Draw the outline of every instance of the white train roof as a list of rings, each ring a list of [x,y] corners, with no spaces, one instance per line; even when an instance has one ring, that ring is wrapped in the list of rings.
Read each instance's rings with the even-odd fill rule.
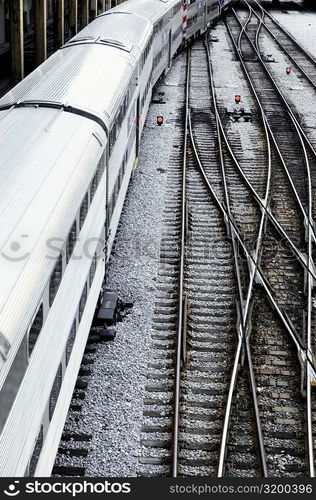
[[[39,101],[59,103],[69,105],[86,111],[98,117],[107,125],[117,106],[117,102],[124,92],[133,72],[133,67],[131,55],[115,48],[94,44],[76,45],[68,49],[59,50],[44,63],[4,96],[0,101],[0,106],[8,106],[18,102],[32,101]]]
[[[2,285],[0,289],[0,326],[1,338],[12,344],[11,332],[20,331],[23,336],[29,320],[34,313],[41,295],[56,262],[57,253],[49,255],[47,241],[51,238],[58,238],[64,242],[87,188],[88,181],[92,176],[103,150],[99,141],[93,134],[97,133],[101,141],[106,142],[106,136],[102,129],[94,122],[73,114],[45,108],[17,108],[0,114],[0,272]]]
[[[115,114],[119,101],[124,93],[137,62],[137,56],[151,35],[152,29],[151,23],[147,20],[138,16],[119,14],[119,24],[116,15],[101,16],[79,33],[63,48],[58,51],[3,97],[0,101],[0,106],[9,106],[17,102],[34,101],[45,101],[64,104],[84,110],[100,118],[107,126]]]
[[[158,19],[171,7],[179,2],[179,0],[171,0],[167,1],[161,0],[129,0],[124,2],[118,6],[110,10],[110,12],[128,12],[137,14],[149,20],[153,23]]]
[[[147,19],[142,16],[137,15],[132,15],[128,12],[115,11],[114,8],[98,17],[92,22],[86,26],[83,30],[71,40],[75,41],[79,38],[87,36],[100,36],[110,40],[119,40],[129,46],[136,46],[141,49],[147,41],[147,36],[152,27],[152,23]]]

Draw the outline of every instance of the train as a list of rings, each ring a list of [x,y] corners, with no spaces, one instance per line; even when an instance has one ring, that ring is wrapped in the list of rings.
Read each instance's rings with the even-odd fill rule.
[[[158,80],[171,66],[173,57],[185,43],[205,31],[229,4],[227,0],[129,0],[99,16],[15,87],[0,99],[0,243],[0,473],[2,477],[47,476],[51,473],[87,339],[97,305],[104,286],[106,270],[129,182],[138,157],[142,130],[154,87]]]

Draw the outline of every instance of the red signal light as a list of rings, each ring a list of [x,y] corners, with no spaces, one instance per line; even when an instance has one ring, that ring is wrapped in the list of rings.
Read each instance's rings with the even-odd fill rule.
[[[291,67],[286,67],[286,73],[289,74],[291,73]]]
[[[240,103],[241,99],[241,96],[239,95],[235,95],[235,102],[236,104]]]
[[[158,117],[157,115],[157,123],[158,125],[162,125],[164,121],[164,120],[163,116],[159,115]]]

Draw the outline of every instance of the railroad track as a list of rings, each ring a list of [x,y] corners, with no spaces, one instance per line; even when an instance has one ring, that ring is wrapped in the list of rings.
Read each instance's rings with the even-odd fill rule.
[[[269,92],[276,91],[272,101],[264,94],[259,96],[242,51],[240,39],[231,34],[237,53],[240,57],[251,88],[257,100],[265,146],[265,163],[257,166],[264,175],[244,170],[230,143],[227,123],[218,110],[211,66],[207,66],[204,50],[199,41],[194,45],[188,67],[185,130],[183,141],[184,156],[182,164],[182,197],[178,194],[177,215],[182,214],[181,230],[177,234],[180,250],[180,266],[173,267],[173,299],[179,289],[179,302],[172,301],[173,313],[167,320],[168,344],[161,347],[167,351],[168,371],[163,374],[161,366],[153,377],[156,381],[148,388],[150,393],[149,409],[145,414],[143,467],[139,472],[144,475],[265,476],[314,476],[312,385],[316,373],[312,358],[311,331],[314,269],[312,263],[313,228],[308,163],[313,154],[291,115],[285,112],[277,92],[269,80]],[[298,174],[298,165],[284,151],[284,140],[295,140],[297,156],[304,150],[306,177],[302,180]],[[212,235],[218,243],[222,260],[220,268],[216,269],[216,257],[204,251],[212,245]],[[246,60],[260,64],[260,56],[248,39]],[[284,134],[277,134],[280,121],[273,121],[272,104],[279,103]],[[278,251],[271,255],[264,247],[271,240],[277,244]],[[158,395],[164,402],[163,412],[155,404]],[[158,318],[157,328],[161,336],[162,320]],[[170,276],[170,269],[163,278],[165,286]],[[169,380],[175,373],[175,387]],[[222,244],[229,242],[230,253]],[[218,293],[217,286],[228,295]]]
[[[293,191],[293,196],[304,219],[304,224],[306,232],[307,248],[306,252],[310,270],[314,267],[313,260],[315,253],[314,245],[315,237],[314,223],[316,202],[315,179],[316,154],[308,139],[294,115],[293,111],[282,95],[260,55],[257,39],[260,28],[259,20],[253,17],[251,9],[246,21],[242,23],[233,9],[226,20],[226,25],[236,51],[242,62],[244,72],[248,80],[272,135],[272,139],[277,149]],[[308,294],[309,310],[309,318],[312,314],[311,306],[312,298],[312,284],[310,280]]]
[[[255,424],[257,447],[260,451],[258,459],[248,449],[248,454],[242,453],[242,439],[237,440],[241,430],[237,411],[237,419],[232,418],[236,409],[238,397],[238,369],[232,379],[230,394],[227,404],[227,416],[224,428],[218,471],[218,475],[257,475],[278,475],[282,469],[289,474],[298,475],[306,473],[307,462],[304,453],[305,434],[302,424],[304,420],[304,405],[299,404],[302,387],[298,381],[300,366],[286,332],[289,326],[280,306],[280,298],[282,294],[286,295],[288,304],[292,304],[295,311],[297,299],[287,292],[287,281],[291,281],[292,286],[299,295],[304,281],[298,282],[298,276],[304,277],[304,271],[296,264],[291,267],[291,263],[283,250],[272,257],[264,253],[264,242],[271,240],[278,243],[279,251],[282,247],[281,234],[280,230],[290,213],[288,203],[292,195],[291,189],[277,189],[282,179],[284,160],[277,147],[263,115],[263,128],[266,139],[267,158],[265,163],[257,166],[266,172],[266,187],[263,205],[277,220],[278,224],[264,212],[260,218],[253,210],[252,228],[257,236],[256,249],[250,245],[256,238],[248,240],[244,255],[267,281],[268,287],[263,290],[254,286],[254,274],[251,270],[247,294],[240,283],[241,322],[239,330],[243,339],[246,363],[252,396],[252,410]],[[224,148],[222,148],[227,187],[226,202],[233,230],[240,243],[244,237],[241,220],[236,215],[234,206],[247,202],[244,208],[249,207],[248,199],[242,197],[242,189],[238,185],[229,170]],[[284,430],[292,425],[301,436],[294,444],[283,442],[282,446],[287,449],[290,463],[282,464],[282,458],[278,454],[280,447],[276,446],[275,440],[284,438],[289,436]],[[301,410],[296,420],[288,418],[286,404],[275,405],[275,398],[285,399],[290,398]],[[292,220],[293,232],[296,225],[296,233],[293,234],[302,244],[304,240],[300,226],[301,221],[299,216],[296,221]],[[223,142],[228,146],[224,128],[218,114],[218,124],[222,132]],[[241,178],[242,182],[249,188],[249,182],[254,183],[250,176]],[[276,366],[289,366],[284,380],[281,368],[270,368]],[[280,387],[292,387],[293,394],[282,392]],[[267,301],[267,293],[272,292],[268,300],[274,304],[273,310]],[[269,265],[274,261],[276,265],[275,269]],[[270,401],[269,411],[265,404]],[[245,221],[248,230],[250,221]],[[234,436],[232,444],[230,436]],[[246,392],[243,385],[242,393]],[[303,343],[299,340],[301,349]],[[268,345],[264,345],[269,338]]]
[[[298,41],[281,25],[277,21],[267,10],[263,8],[259,1],[255,0],[242,0],[259,21],[262,27],[265,31],[277,44],[282,51],[286,54],[288,58],[295,66],[314,89],[316,89],[316,59],[300,45]]]
[[[152,342],[147,375],[148,382],[145,388],[142,434],[143,453],[139,460],[139,474],[145,476],[157,475],[164,476],[170,474],[170,454],[172,435],[171,431],[173,424],[173,395],[174,355],[176,348],[179,282],[179,261],[181,237],[182,213],[182,149],[184,141],[184,132],[183,128],[184,114],[183,109],[180,109],[179,124],[173,146],[173,153],[169,159],[166,198],[163,219],[163,229],[161,238],[160,257],[157,285],[157,294],[152,329]],[[186,80],[186,65],[182,70],[182,81]],[[183,102],[185,99],[185,86],[183,92]]]
[[[257,64],[250,65],[254,71],[258,70],[261,76],[259,81],[264,73],[257,67],[261,65],[266,77],[263,81],[269,80],[275,91],[275,104],[279,95],[279,104],[283,104],[283,111],[273,105],[269,114],[269,107],[264,107],[265,100],[258,91],[257,99],[272,129],[275,124],[274,135],[277,139],[278,118],[273,117],[273,109],[278,109],[278,114],[284,112],[291,120],[299,140],[295,144],[301,143],[301,158],[305,174],[304,180],[308,205],[303,203],[301,208],[305,208],[304,225],[308,232],[306,239],[308,243],[307,255],[310,269],[314,268],[315,262],[315,237],[312,225],[316,215],[316,185],[315,152],[314,147],[297,118],[300,110],[292,108],[284,97],[281,90],[277,86],[269,70],[269,64],[263,60],[260,48],[260,30],[267,25],[266,21],[268,15],[270,23],[274,23],[276,30],[276,24],[266,11],[262,10],[260,5],[255,1],[255,6],[260,7],[262,13],[260,18],[253,8],[253,3],[246,2],[249,6],[249,11],[246,23],[244,17],[242,22],[243,28],[240,32],[241,23],[234,11],[234,19],[239,25],[238,45],[233,37],[233,29],[229,32],[236,50],[243,62],[244,71],[247,75],[247,64],[241,52],[241,37],[247,44],[246,54],[252,53],[252,57],[256,58]],[[278,46],[287,54],[293,55],[291,59],[313,90],[315,87],[313,78],[307,78],[315,73],[315,60],[299,46],[299,45],[280,25],[279,30],[283,30],[283,36],[278,32]],[[315,324],[315,301],[312,278],[310,274],[305,279],[308,301],[305,333],[304,338],[309,351],[315,360],[316,346],[316,341]],[[294,179],[301,175],[302,169],[298,170],[296,174],[294,168],[292,178],[296,183],[294,196],[299,203],[298,194],[301,193],[301,200],[304,201],[304,187]],[[286,144],[285,153],[293,152],[293,143],[283,142],[281,131],[279,144]],[[251,83],[256,93],[256,74]],[[308,393],[308,405],[311,409],[311,395]],[[292,41],[284,43],[285,36]],[[309,420],[310,433],[312,433],[312,424]],[[289,54],[289,44],[293,45]],[[272,32],[266,29],[272,36]],[[309,388],[310,383],[306,383]],[[310,445],[310,455],[312,446]]]
[[[285,432],[283,438],[294,436],[296,429],[297,435],[307,436],[308,445],[298,439],[294,446],[287,442],[288,454],[292,459],[282,466],[287,473],[298,475],[314,475],[313,429],[312,425],[311,392],[311,378],[315,377],[314,369],[299,355],[301,367],[296,366],[296,374],[301,371],[302,383],[300,388],[297,383],[294,369],[287,370],[286,376],[295,375],[292,379],[283,377],[282,370],[265,368],[265,364],[293,366],[293,354],[287,345],[288,339],[284,335],[285,331],[294,333],[293,325],[297,325],[295,342],[298,351],[303,348],[306,353],[306,357],[312,359],[313,353],[311,324],[314,313],[312,309],[313,279],[313,246],[314,241],[313,226],[313,203],[311,177],[312,165],[315,165],[315,153],[295,117],[272,78],[262,60],[258,45],[258,35],[261,25],[253,22],[251,11],[247,20],[236,28],[237,17],[234,10],[227,17],[226,24],[236,52],[241,62],[244,73],[261,112],[268,148],[267,166],[269,170],[267,188],[269,215],[264,237],[277,241],[280,234],[280,226],[273,224],[272,213],[296,248],[292,247],[293,255],[306,251],[307,257],[307,265],[304,272],[292,263],[292,268],[285,251],[268,259],[263,251],[258,263],[273,292],[274,308],[283,324],[283,329],[271,314],[270,327],[272,333],[279,332],[274,341],[269,333],[271,343],[276,342],[274,347],[259,347],[262,342],[262,330],[258,319],[266,310],[265,317],[269,317],[266,304],[257,290],[252,313],[256,318],[251,336],[252,361],[254,368],[259,374],[256,378],[258,390],[258,403],[261,409],[263,445],[265,449],[261,456],[266,458],[266,467],[261,459],[265,475],[278,475],[278,471],[273,469],[273,464],[279,463],[278,448],[268,436],[273,433],[280,438],[281,430]],[[266,402],[280,396],[280,392],[273,392],[272,381],[265,375],[276,376],[279,380],[274,381],[275,385],[292,388],[293,394],[283,393],[281,398],[285,400],[282,404],[274,409],[275,420],[270,418],[262,398],[264,386],[265,398],[270,389],[270,398],[266,398]],[[295,170],[295,163],[283,146],[290,136],[292,155],[295,136],[296,136],[296,154],[304,159],[302,166],[307,174],[303,183],[299,178],[303,170]],[[286,404],[287,397],[293,400],[292,406],[301,414],[291,419],[286,414],[289,408]],[[306,402],[298,408],[299,394],[306,391]],[[296,290],[297,298],[301,293],[301,301],[287,292],[291,286]],[[260,351],[273,357],[270,361],[260,359]],[[300,316],[299,308],[304,304],[304,317]],[[293,211],[292,199],[296,199],[297,209]],[[302,215],[305,225],[305,236],[302,230]],[[270,428],[267,435],[266,425],[270,420]],[[281,116],[283,121],[281,132],[279,120]],[[291,308],[285,307],[284,297]],[[305,432],[300,424],[305,421]],[[291,314],[282,317],[286,310]],[[268,327],[263,321],[263,331]],[[287,226],[290,218],[292,227]],[[277,347],[278,343],[283,344],[282,348]],[[290,432],[285,431],[287,425]],[[304,290],[305,300],[302,296]],[[302,332],[300,337],[297,332]]]
[[[271,63],[261,49],[261,39],[263,31],[275,41],[280,49],[294,65],[313,91],[315,90],[316,75],[316,63],[313,57],[305,51],[287,31],[280,26],[266,10],[255,0],[251,2],[243,0],[248,9],[248,13],[244,11],[236,11],[232,9],[226,19],[229,31],[237,50],[241,55],[252,80],[254,88],[260,99],[270,125],[278,143],[282,147],[282,155],[286,159],[290,175],[295,176],[297,171],[304,171],[304,177],[301,177],[301,181],[296,181],[296,189],[303,203],[307,207],[308,192],[303,192],[307,185],[307,180],[308,173],[306,169],[301,170],[301,165],[296,162],[291,163],[291,156],[294,149],[296,159],[300,150],[303,163],[308,163],[312,196],[312,216],[315,220],[316,212],[316,175],[315,148],[299,120],[299,109],[296,109],[288,103],[272,75]],[[291,138],[289,134],[289,124],[286,126],[288,114],[291,118],[293,134]],[[288,139],[282,137],[285,125]]]
[[[152,355],[156,363],[149,362],[149,379],[144,416],[143,436],[144,454],[141,459],[140,475],[216,475],[217,460],[232,362],[236,342],[235,327],[235,304],[234,277],[230,244],[225,241],[226,227],[219,210],[213,203],[198,171],[192,146],[187,143],[189,96],[189,84],[191,88],[190,99],[197,123],[201,125],[200,132],[209,139],[205,144],[205,155],[208,159],[208,170],[218,169],[217,153],[210,154],[217,143],[211,134],[215,121],[205,130],[205,121],[212,120],[212,112],[210,102],[208,72],[205,63],[205,50],[196,44],[192,49],[193,57],[189,58],[187,81],[185,131],[181,138],[175,164],[171,163],[169,170],[172,201],[166,207],[166,232],[168,236],[167,246],[180,250],[171,264],[165,265],[165,237],[163,236],[161,283],[162,296],[158,298],[154,327]],[[166,292],[171,297],[172,314],[162,315]],[[188,151],[183,157],[183,149]],[[175,386],[172,379],[175,375]]]

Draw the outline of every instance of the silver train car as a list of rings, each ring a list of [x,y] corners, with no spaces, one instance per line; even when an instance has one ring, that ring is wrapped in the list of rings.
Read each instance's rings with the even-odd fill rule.
[[[218,17],[220,12],[220,6],[218,0],[188,0],[187,9],[187,20],[185,34],[186,40],[197,36],[205,31],[212,21]]]
[[[188,4],[178,0],[130,0],[101,15],[0,100],[0,277],[0,475],[9,477],[24,476],[50,476],[95,309],[99,296],[128,185],[138,155],[141,135],[153,88],[159,77],[171,66],[173,57],[184,41],[204,31],[221,10],[217,0],[192,1]]]

